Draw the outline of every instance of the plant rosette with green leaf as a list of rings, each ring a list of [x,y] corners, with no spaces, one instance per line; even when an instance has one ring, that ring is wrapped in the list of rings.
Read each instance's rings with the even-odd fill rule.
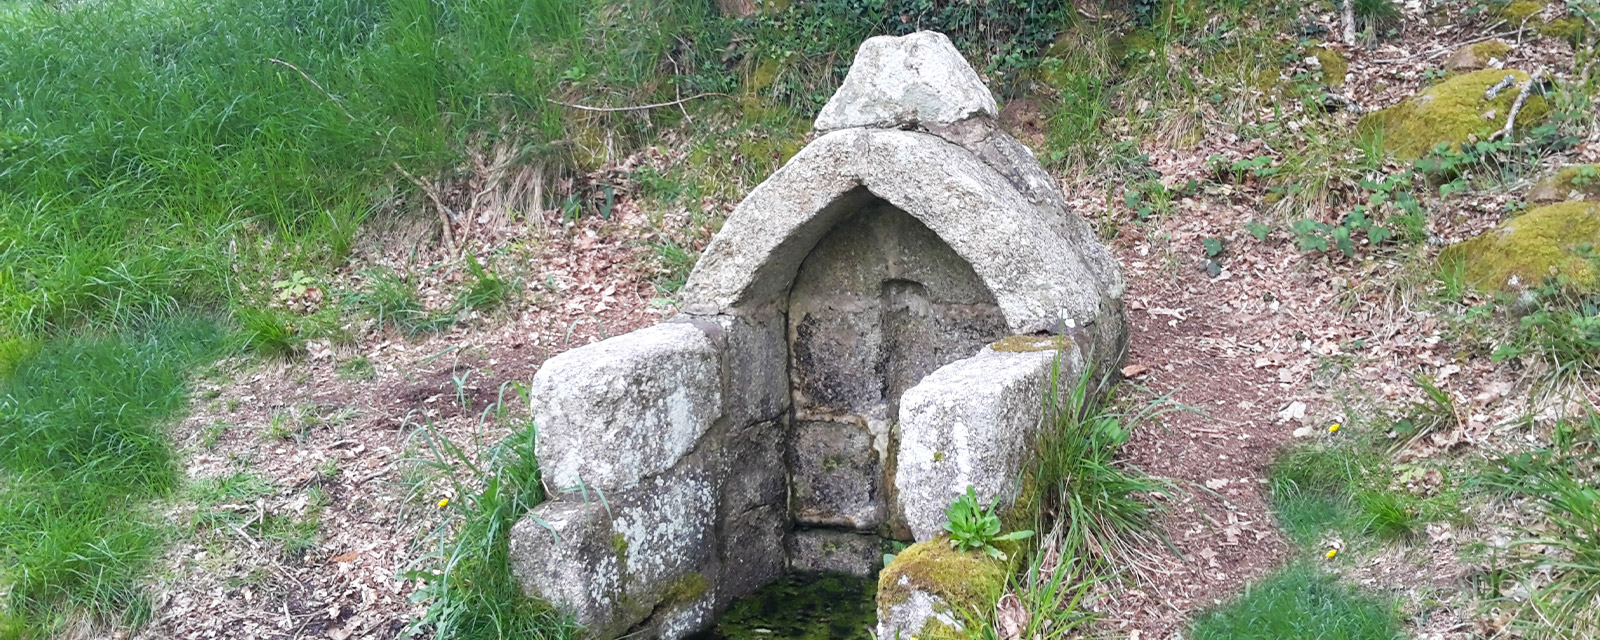
[[[1033,530],[1020,530],[1001,535],[1002,523],[997,513],[998,498],[985,508],[978,500],[974,488],[969,485],[965,494],[957,498],[946,511],[948,521],[944,527],[950,534],[950,546],[961,551],[979,551],[998,560],[1006,560],[1008,555],[994,546],[994,542],[1012,542],[1024,540],[1033,536]]]

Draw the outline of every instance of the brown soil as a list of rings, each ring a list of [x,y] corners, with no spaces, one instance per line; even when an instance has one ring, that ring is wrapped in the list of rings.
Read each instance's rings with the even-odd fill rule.
[[[1163,415],[1159,425],[1144,425],[1125,449],[1126,462],[1150,474],[1175,480],[1181,490],[1163,504],[1162,530],[1179,555],[1163,550],[1149,582],[1116,598],[1109,608],[1107,624],[1121,632],[1140,631],[1144,637],[1163,638],[1180,628],[1190,612],[1216,603],[1279,566],[1289,554],[1289,546],[1275,528],[1265,482],[1267,467],[1290,433],[1274,420],[1285,391],[1267,370],[1254,367],[1247,351],[1227,344],[1227,337],[1247,334],[1250,322],[1226,311],[1201,292],[1208,284],[1204,272],[1190,269],[1175,282],[1137,274],[1129,284],[1130,366],[1148,368],[1135,376],[1145,389],[1136,396],[1162,398],[1187,408]],[[1152,313],[1175,308],[1184,310],[1181,316]]]

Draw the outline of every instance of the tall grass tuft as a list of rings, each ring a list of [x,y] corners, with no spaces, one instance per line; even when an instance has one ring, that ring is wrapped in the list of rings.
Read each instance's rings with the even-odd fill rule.
[[[1132,435],[1132,429],[1166,411],[1160,401],[1129,412],[1115,412],[1094,395],[1101,389],[1093,372],[1085,372],[1070,389],[1062,393],[1062,385],[1054,383],[1045,403],[1046,428],[1040,443],[1041,460],[1037,473],[1042,515],[1047,521],[1072,523],[1060,536],[1065,546],[1104,564],[1097,568],[1141,568],[1139,545],[1156,541],[1155,506],[1144,498],[1156,494],[1169,494],[1174,490],[1170,482],[1149,476],[1115,457]]]
[[[1480,479],[1484,486],[1502,493],[1531,499],[1547,522],[1530,529],[1527,538],[1515,541],[1502,567],[1491,574],[1491,585],[1497,604],[1512,613],[1514,632],[1538,640],[1572,640],[1600,636],[1600,491],[1593,482],[1600,460],[1600,414],[1591,412],[1581,419],[1562,421],[1555,426],[1552,447],[1542,451],[1503,456]],[[1499,597],[1508,592],[1511,581],[1525,586],[1526,598]]]
[[[407,573],[425,584],[413,597],[428,607],[412,626],[413,631],[426,630],[441,640],[496,640],[507,638],[577,639],[581,629],[546,604],[526,597],[509,569],[509,531],[525,513],[545,499],[535,452],[536,430],[530,424],[476,456],[429,426],[419,431],[428,456],[418,461],[435,479],[442,481],[454,498],[436,503],[427,495],[424,501],[450,509],[451,517],[431,534],[438,546],[420,562],[424,567]],[[500,401],[484,410],[482,418],[505,419],[503,387]]]
[[[21,622],[15,637],[45,637],[73,609],[100,620],[136,624],[150,613],[140,582],[151,560],[158,556],[165,533],[149,503],[171,493],[179,476],[174,454],[165,437],[164,423],[183,409],[186,401],[185,369],[214,355],[224,340],[215,324],[180,319],[150,329],[105,336],[85,336],[49,341],[0,382],[0,582],[8,587],[1,602],[6,617]]]

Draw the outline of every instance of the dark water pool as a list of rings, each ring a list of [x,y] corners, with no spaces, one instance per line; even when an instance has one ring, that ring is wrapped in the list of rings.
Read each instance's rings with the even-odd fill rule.
[[[694,636],[690,640],[871,640],[876,619],[875,604],[876,581],[842,574],[798,574],[787,576],[736,602],[711,630]]]

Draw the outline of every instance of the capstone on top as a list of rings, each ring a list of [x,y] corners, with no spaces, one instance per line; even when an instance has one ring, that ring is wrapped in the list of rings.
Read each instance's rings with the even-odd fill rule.
[[[982,81],[944,34],[924,31],[901,37],[883,36],[870,38],[863,43],[842,85],[816,117],[814,128],[819,132],[862,127],[891,129],[920,127],[930,128],[957,123],[976,115],[997,117],[998,109],[994,99]]]

